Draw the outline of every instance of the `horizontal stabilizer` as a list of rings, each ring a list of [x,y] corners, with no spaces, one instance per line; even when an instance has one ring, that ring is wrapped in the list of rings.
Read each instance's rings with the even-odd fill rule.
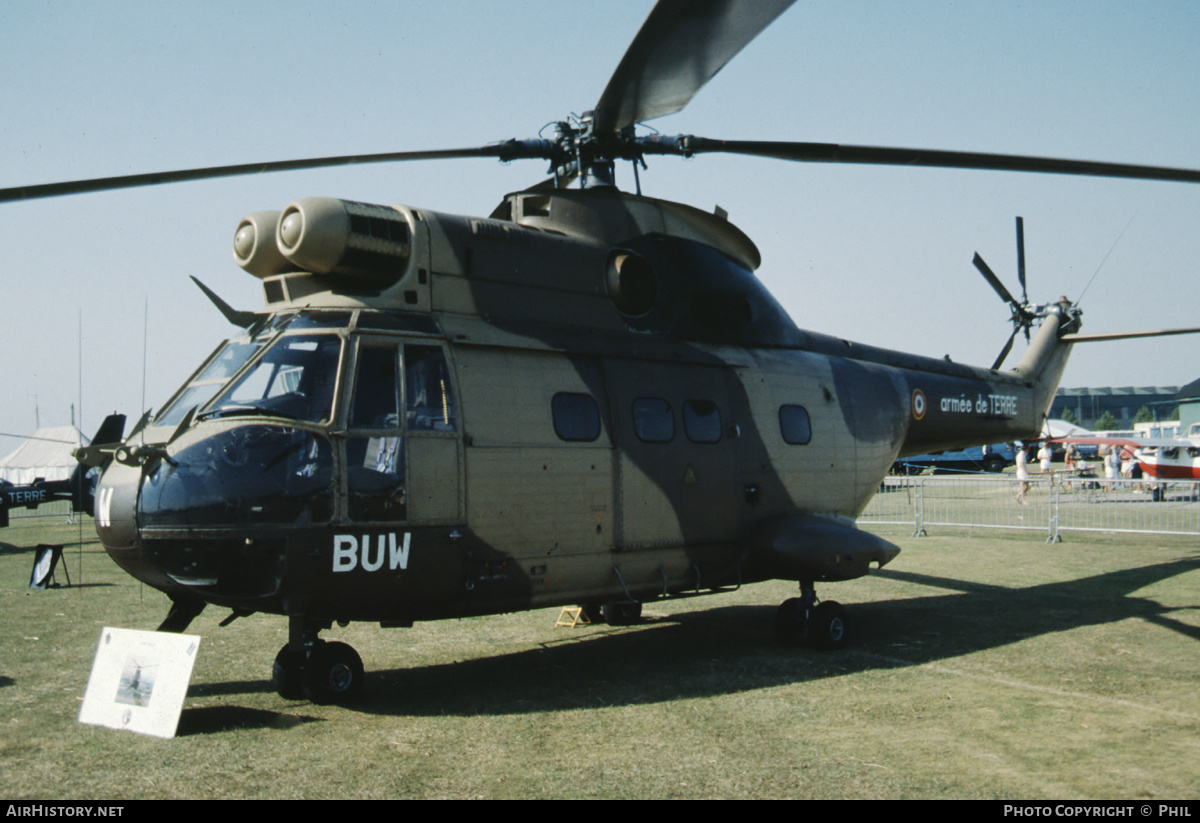
[[[1074,343],[1108,341],[1200,333],[1200,328],[1177,328],[1179,329],[1156,330],[1150,330],[1127,332],[1076,334],[1065,334],[1059,339],[1063,342]]]

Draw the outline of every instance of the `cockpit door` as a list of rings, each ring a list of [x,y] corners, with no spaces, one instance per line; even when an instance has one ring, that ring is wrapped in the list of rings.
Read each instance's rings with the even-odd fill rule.
[[[344,518],[361,523],[456,523],[462,521],[461,468],[461,443],[454,392],[444,349],[438,341],[411,341],[361,336],[357,340],[354,378],[346,414]]]

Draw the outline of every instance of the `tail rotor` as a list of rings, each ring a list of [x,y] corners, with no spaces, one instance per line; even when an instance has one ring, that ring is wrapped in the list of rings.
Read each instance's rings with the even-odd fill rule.
[[[1013,331],[991,368],[995,370],[1000,368],[1012,347],[1018,332],[1023,331],[1027,341],[1030,339],[1030,328],[1038,315],[1034,307],[1029,304],[1027,295],[1023,224],[1023,217],[1017,216],[1016,221],[1018,277],[1022,292],[1022,298],[1019,303],[977,252],[974,257],[973,263],[996,293],[1011,307],[1012,315]]]

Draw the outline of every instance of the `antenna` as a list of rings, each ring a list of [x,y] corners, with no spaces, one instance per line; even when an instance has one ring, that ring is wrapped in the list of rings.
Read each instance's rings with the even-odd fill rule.
[[[1136,212],[1131,217],[1102,260],[1076,301],[1077,305],[1082,302],[1082,298],[1086,293],[1113,251],[1124,235],[1136,216]]]
[[[78,311],[77,358],[77,398],[79,414],[79,423],[75,424],[75,405],[72,406],[72,424],[76,427],[78,448],[83,449],[82,438],[83,413],[82,394],[82,307]],[[83,516],[85,512],[81,511],[77,519],[77,578],[80,582],[78,589],[82,593],[83,586],[82,565],[83,535]],[[84,487],[87,482],[87,473],[81,466],[78,475],[78,489],[74,490],[74,498],[80,502],[80,508],[85,508],[83,504],[83,493]],[[75,506],[75,500],[72,500],[72,510]]]

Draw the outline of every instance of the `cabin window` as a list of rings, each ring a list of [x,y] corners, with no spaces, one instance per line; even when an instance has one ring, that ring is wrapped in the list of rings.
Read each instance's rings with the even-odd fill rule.
[[[632,409],[635,432],[641,441],[653,443],[664,443],[672,441],[675,435],[675,425],[672,409],[669,402],[663,399],[642,397],[635,400]]]
[[[695,443],[717,443],[721,438],[721,416],[716,404],[709,400],[689,400],[684,402],[683,411],[683,417],[685,432],[689,440]]]
[[[786,443],[796,445],[808,444],[811,439],[811,422],[807,411],[803,406],[795,405],[782,405],[779,410],[779,420],[782,437]]]
[[[599,437],[601,430],[599,410],[595,400],[587,393],[557,393],[552,399],[553,422],[556,434],[562,439],[568,441],[594,441]]]
[[[444,353],[440,347],[416,345],[406,345],[404,349],[407,426],[409,430],[438,431],[456,431],[456,412]]]

